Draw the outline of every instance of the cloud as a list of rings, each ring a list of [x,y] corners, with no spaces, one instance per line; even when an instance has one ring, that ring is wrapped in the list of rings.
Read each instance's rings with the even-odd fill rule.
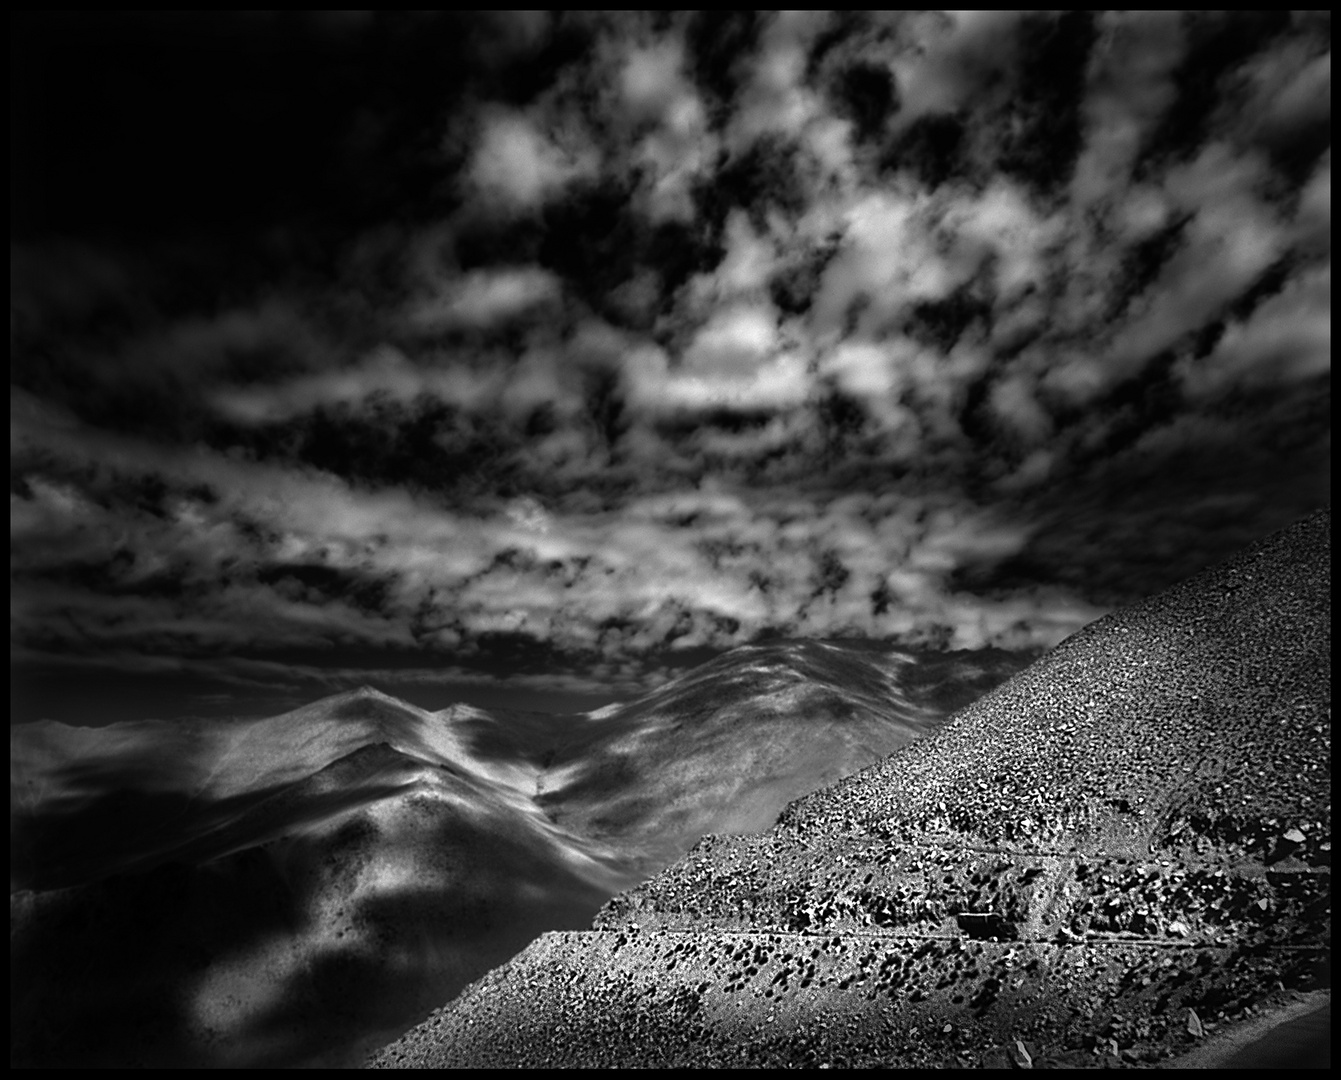
[[[745,298],[761,295],[775,271],[778,257],[777,246],[770,237],[761,235],[755,230],[746,214],[734,212],[727,217],[725,235],[725,254],[714,273],[701,275],[690,285],[694,301],[705,307],[738,297]]]
[[[523,111],[494,108],[484,112],[480,121],[481,129],[467,173],[473,192],[484,204],[515,212],[535,210],[576,178],[592,174],[597,167],[594,151],[579,134],[564,132],[543,126],[537,117]]]
[[[1028,445],[1036,445],[1046,440],[1053,430],[1051,418],[1046,410],[1039,403],[1036,387],[1023,375],[1015,373],[994,383],[990,393],[991,404],[1002,425]]]
[[[406,16],[384,46],[410,66],[335,125],[359,166],[341,175],[383,193],[345,215],[323,205],[226,244],[181,239],[172,256],[88,237],[26,241],[12,254],[11,525],[15,648],[53,655],[166,657],[205,665],[213,648],[313,677],[321,665],[275,655],[307,649],[332,661],[340,648],[401,649],[417,669],[497,658],[516,642],[632,686],[668,652],[731,646],[764,634],[859,635],[951,647],[1050,645],[1096,614],[1168,583],[1327,499],[1330,363],[1330,39],[1315,16],[1241,13],[764,13]],[[462,61],[431,108],[417,99],[441,80],[408,39],[457,30]],[[363,32],[353,24],[322,29],[351,48]],[[362,208],[400,202],[407,208],[369,223]]]
[[[650,222],[691,221],[694,217],[693,188],[703,177],[716,153],[716,140],[709,130],[705,108],[686,71],[683,39],[673,32],[655,42],[614,49],[619,55],[615,63],[623,117],[632,132],[643,132],[629,152],[632,164],[643,172],[641,199]]]
[[[1109,45],[1099,53],[1084,106],[1089,138],[1078,160],[1072,185],[1073,196],[1080,205],[1091,205],[1125,188],[1144,142],[1178,95],[1172,76],[1185,51],[1180,14],[1175,12],[1104,12],[1102,18]]]
[[[165,470],[145,444],[86,431],[45,433],[46,451],[101,465],[78,484],[33,480],[13,508],[17,611],[29,642],[56,633],[73,618],[82,648],[143,649],[155,641],[187,652],[246,643],[253,650],[363,642],[371,647],[450,648],[494,634],[521,634],[573,654],[594,651],[616,660],[653,647],[737,644],[778,625],[812,633],[880,633],[911,619],[920,627],[961,618],[945,599],[944,578],[963,558],[998,558],[1020,540],[945,504],[921,528],[913,523],[923,509],[851,495],[816,516],[808,499],[762,496],[726,486],[635,501],[617,513],[555,515],[532,498],[511,501],[487,515],[463,514],[396,491],[361,492],[329,476],[303,475],[204,454],[185,456]],[[893,615],[878,616],[869,600],[891,562],[920,577],[921,589],[904,589],[905,606]],[[145,474],[167,482],[158,502],[135,512],[128,501]],[[61,587],[43,578],[76,561],[88,570]],[[814,590],[839,579],[828,599]]]
[[[419,330],[434,331],[457,327],[483,328],[495,325],[557,298],[561,287],[554,276],[536,267],[477,270],[446,286],[439,295],[416,302],[407,316],[410,325]]]
[[[383,345],[369,352],[364,358],[347,367],[338,367],[267,385],[235,387],[218,390],[210,397],[213,405],[228,416],[247,423],[280,420],[334,406],[362,407],[374,399],[408,404],[426,394],[459,403],[468,409],[497,394],[502,381],[501,373],[481,373],[464,363],[438,368],[417,365],[397,348]]]
[[[1041,215],[1017,185],[1000,177],[987,185],[981,193],[955,201],[940,220],[940,230],[952,235],[956,260],[971,272],[989,260],[992,265],[997,305],[1008,306],[1046,277],[1052,250],[1061,240],[1063,225],[1058,218]]]
[[[625,105],[634,120],[661,120],[675,108],[675,99],[686,93],[687,88],[684,77],[682,43],[676,38],[670,37],[643,47],[632,47],[623,58],[619,74],[619,84]]]
[[[928,113],[953,112],[982,80],[979,72],[994,65],[999,70],[1009,69],[1009,57],[1002,53],[1002,48],[1013,36],[1010,32],[1017,15],[1010,13],[989,13],[958,12],[929,15],[907,25],[910,48],[895,55],[893,65],[898,80],[902,118],[909,121]]]
[[[778,337],[775,316],[766,309],[742,305],[721,310],[695,336],[687,348],[684,359],[685,366],[709,374],[734,375],[752,373],[773,351]]]
[[[1113,332],[1101,359],[1079,358],[1049,374],[1048,385],[1070,403],[1080,407],[1116,383],[1132,377],[1148,359],[1217,317],[1225,306],[1243,293],[1283,254],[1288,241],[1284,222],[1256,194],[1264,177],[1262,163],[1251,156],[1235,155],[1224,143],[1212,143],[1190,163],[1170,169],[1163,184],[1173,203],[1194,215],[1181,243],[1163,265],[1158,275],[1124,313],[1125,319]]]
[[[28,297],[41,314],[24,314],[14,345],[13,376],[16,383],[48,401],[59,403],[83,419],[123,430],[138,430],[158,438],[197,438],[208,421],[211,397],[217,391],[279,379],[340,362],[346,351],[289,298],[279,295],[202,314],[147,318],[134,309],[151,306],[118,291],[103,296],[91,309],[70,310],[59,300],[51,304]]]
[[[904,368],[899,353],[887,344],[850,340],[842,343],[820,362],[819,372],[833,378],[839,387],[853,398],[878,410],[898,400],[904,381]]]
[[[1178,366],[1182,386],[1189,399],[1199,402],[1220,397],[1231,390],[1252,392],[1282,384],[1305,382],[1330,372],[1330,265],[1311,269],[1294,278],[1284,289],[1258,307],[1247,321],[1230,325],[1209,357],[1198,360],[1188,359]]]
[[[630,399],[641,411],[654,416],[686,411],[693,413],[721,409],[748,412],[771,411],[797,405],[805,399],[810,389],[806,356],[795,350],[767,348],[776,338],[776,328],[766,316],[756,310],[740,309],[723,313],[696,335],[684,365],[672,367],[664,350],[645,346],[627,358],[624,370],[629,384]]]
[[[1304,251],[1330,254],[1330,183],[1331,171],[1330,150],[1327,151],[1300,194],[1299,205],[1294,230],[1297,243]]]
[[[809,317],[813,331],[822,342],[853,334],[863,337],[881,336],[896,328],[916,304],[943,300],[968,283],[989,256],[1002,266],[998,274],[1003,285],[1015,289],[1019,276],[1029,274],[1030,243],[1038,244],[1029,226],[1031,215],[1003,189],[989,190],[982,198],[961,201],[930,197],[896,185],[892,190],[869,192],[856,199],[844,215],[845,242],[826,269]]]
[[[774,13],[765,27],[730,125],[730,138],[740,146],[772,132],[793,136],[815,118],[820,108],[814,93],[804,82],[808,45],[822,28],[824,13],[790,11]]]

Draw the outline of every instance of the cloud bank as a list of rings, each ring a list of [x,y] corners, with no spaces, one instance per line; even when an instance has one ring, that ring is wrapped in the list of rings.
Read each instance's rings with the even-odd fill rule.
[[[1146,595],[1329,501],[1330,277],[1330,25],[1311,13],[787,13],[488,16],[296,23],[283,32],[322,42],[333,58],[368,49],[405,79],[386,93],[350,86],[321,118],[341,152],[338,199],[295,168],[274,183],[309,190],[315,209],[252,207],[242,226],[138,243],[111,227],[21,232],[11,251],[11,638],[15,662],[186,664],[223,673],[248,663],[317,671],[323,651],[393,652],[445,671],[510,656],[590,671],[592,681],[634,687],[676,650],[720,649],[774,635],[869,638],[946,648],[1046,648],[1114,606]],[[472,47],[437,84],[428,65],[453,33]],[[238,38],[259,57],[277,30],[252,27]],[[161,44],[187,54],[199,43],[167,28]]]

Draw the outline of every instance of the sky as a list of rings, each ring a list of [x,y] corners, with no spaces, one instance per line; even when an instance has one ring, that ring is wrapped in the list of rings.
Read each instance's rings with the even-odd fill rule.
[[[11,714],[89,724],[132,715],[245,711],[371,682],[438,708],[456,701],[579,709],[641,692],[727,648],[777,638],[867,638],[910,648],[1039,650],[1330,502],[1330,15],[1323,12],[13,13],[11,18]]]

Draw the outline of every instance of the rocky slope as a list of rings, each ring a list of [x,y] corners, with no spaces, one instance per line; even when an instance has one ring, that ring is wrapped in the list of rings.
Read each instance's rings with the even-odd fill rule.
[[[370,1060],[374,1066],[1058,1066],[1158,1063],[1249,1017],[1290,989],[1330,986],[1330,514],[1324,510],[1141,604],[1096,621],[924,739],[831,786],[790,804],[772,832],[704,839],[684,859],[605,906],[589,932],[548,934]]]

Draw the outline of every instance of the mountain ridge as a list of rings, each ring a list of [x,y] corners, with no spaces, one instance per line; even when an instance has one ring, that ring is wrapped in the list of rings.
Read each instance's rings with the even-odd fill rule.
[[[793,644],[757,647],[718,659],[706,674],[689,671],[657,694],[589,714],[555,717],[453,706],[431,713],[369,686],[335,694],[273,717],[188,725],[137,722],[100,729],[11,728],[11,972],[29,988],[10,1010],[15,1064],[292,1065],[353,1063],[545,931],[587,927],[605,901],[685,850],[703,831],[736,831],[771,822],[789,799],[828,778],[825,771],[864,763],[936,725],[944,715],[930,697],[962,663],[967,693],[1001,675],[993,660],[927,660],[927,702],[913,689],[872,696],[893,677],[910,679],[923,660],[880,661],[879,652]],[[155,943],[135,957],[124,954],[151,916]]]

